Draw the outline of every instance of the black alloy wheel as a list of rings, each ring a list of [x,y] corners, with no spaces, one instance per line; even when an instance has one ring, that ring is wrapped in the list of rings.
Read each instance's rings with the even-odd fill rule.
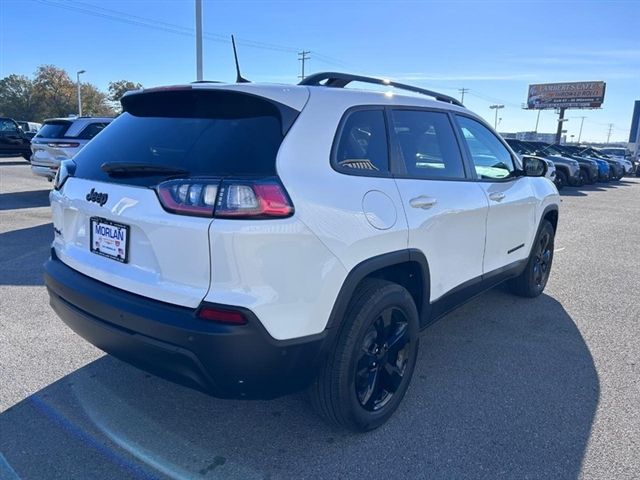
[[[409,336],[408,319],[400,309],[393,307],[389,307],[380,313],[378,317],[370,326],[364,337],[359,358],[356,363],[355,382],[355,388],[359,403],[366,411],[376,411],[387,405],[401,384],[406,371],[409,358],[409,348],[410,340]]]
[[[520,275],[510,280],[510,285],[514,294],[521,296],[532,298],[539,296],[544,290],[550,275],[553,259],[555,230],[552,224],[547,220],[542,220],[538,234],[532,246],[528,261],[526,266]]]
[[[337,335],[336,344],[321,365],[317,378],[309,390],[311,403],[318,414],[330,422],[353,431],[361,432],[373,430],[389,420],[400,404],[408,388],[415,368],[419,346],[419,316],[414,299],[407,289],[400,285],[386,280],[372,278],[363,280],[354,292]]]
[[[548,280],[550,271],[552,257],[553,253],[550,247],[552,248],[552,234],[547,231],[543,231],[539,237],[535,249],[536,247],[533,269],[533,277],[535,284],[538,288],[544,289]]]

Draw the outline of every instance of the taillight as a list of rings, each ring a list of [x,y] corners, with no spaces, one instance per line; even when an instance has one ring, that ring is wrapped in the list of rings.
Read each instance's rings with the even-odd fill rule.
[[[288,217],[293,214],[293,207],[284,188],[277,179],[249,180],[226,180],[199,178],[166,181],[160,184],[157,189],[161,203],[165,209],[173,213],[188,215],[208,217],[243,219],[259,219]]]
[[[79,146],[79,143],[75,142],[50,142],[46,144],[50,147],[59,148],[75,148]]]
[[[172,180],[161,183],[157,189],[161,203],[165,209],[173,213],[188,215],[208,217],[212,217],[215,205],[220,180],[216,179],[186,179],[184,180]]]
[[[228,310],[207,306],[202,306],[197,313],[197,317],[205,320],[234,325],[243,325],[247,323],[247,320],[241,312],[233,310]]]
[[[293,212],[293,207],[282,185],[276,180],[246,181],[226,180],[222,182],[219,193],[214,216],[222,218],[260,218],[289,217]]]

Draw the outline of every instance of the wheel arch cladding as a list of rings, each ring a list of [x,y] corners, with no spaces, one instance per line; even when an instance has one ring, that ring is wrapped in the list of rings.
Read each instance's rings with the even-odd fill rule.
[[[555,233],[557,230],[559,212],[557,207],[552,205],[547,207],[543,213],[542,220],[548,220],[553,227]]]
[[[430,276],[428,263],[426,257],[420,250],[412,249],[407,249],[375,256],[360,263],[351,270],[344,281],[330,315],[327,328],[339,327],[343,320],[348,305],[358,287],[365,279],[374,278],[389,280],[402,286],[408,290],[414,300],[419,316],[421,326],[426,323],[429,311],[430,285]]]

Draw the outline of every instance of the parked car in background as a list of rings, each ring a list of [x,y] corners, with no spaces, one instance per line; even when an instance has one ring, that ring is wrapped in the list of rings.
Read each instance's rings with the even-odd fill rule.
[[[580,166],[578,162],[569,158],[559,157],[552,157],[538,153],[538,149],[530,143],[514,139],[506,139],[505,141],[511,146],[518,155],[528,155],[541,156],[554,164],[556,172],[554,182],[559,190],[567,185],[572,186],[579,186],[582,184],[580,174]]]
[[[0,117],[0,156],[21,156],[27,160],[31,157],[30,139],[22,130],[17,122],[11,118],[4,117]]]
[[[579,158],[573,158],[572,156],[562,152],[551,145],[543,142],[528,142],[529,144],[534,145],[537,149],[538,154],[546,155],[554,161],[560,161],[560,159],[573,160],[578,162],[580,170],[579,176],[580,178],[579,185],[592,184],[599,180],[599,166],[597,161]],[[607,168],[607,177],[608,175],[608,166]]]
[[[609,180],[618,180],[624,176],[624,165],[620,162],[600,154],[595,150],[588,147],[587,148],[574,145],[562,145],[561,147],[577,156],[594,160],[600,163],[605,161],[609,166]]]
[[[618,176],[618,181],[625,175],[630,175],[633,170],[633,164],[630,157],[626,159],[624,155],[620,156],[604,153],[601,149],[592,147],[584,147],[581,153],[593,157],[601,158],[608,161],[616,162],[622,169],[622,175]]]
[[[631,152],[627,149],[623,147],[603,147],[601,148],[597,148],[598,151],[606,155],[613,157],[626,159],[631,160]]]
[[[25,121],[17,121],[18,125],[20,126],[22,130],[30,139],[35,136],[42,125],[41,123]]]
[[[556,167],[554,162],[542,156],[537,156],[547,164],[547,172],[545,176],[555,184],[558,189],[560,189],[567,183],[557,183],[557,174]],[[522,160],[524,156],[536,156],[534,152],[527,148],[522,145],[518,144],[519,140],[504,139],[507,143]]]
[[[590,165],[594,165],[597,170],[597,175],[594,181],[607,182],[611,179],[611,171],[609,163],[605,161],[580,155],[574,150],[565,145],[553,144],[548,147],[548,150],[552,150],[556,151],[560,154],[578,161],[578,162]]]
[[[31,157],[32,171],[35,175],[42,176],[51,181],[55,176],[61,161],[72,158],[77,153],[96,135],[112,121],[112,117],[75,117],[73,118],[59,118],[46,120],[41,128],[31,142],[31,149],[33,153]]]

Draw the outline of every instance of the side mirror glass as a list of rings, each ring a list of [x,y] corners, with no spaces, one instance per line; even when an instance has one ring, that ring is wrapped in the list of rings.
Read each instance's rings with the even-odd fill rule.
[[[545,161],[541,158],[528,156],[524,156],[522,162],[523,160],[523,165],[525,176],[534,177],[541,177],[546,175],[547,169],[547,165]]]

